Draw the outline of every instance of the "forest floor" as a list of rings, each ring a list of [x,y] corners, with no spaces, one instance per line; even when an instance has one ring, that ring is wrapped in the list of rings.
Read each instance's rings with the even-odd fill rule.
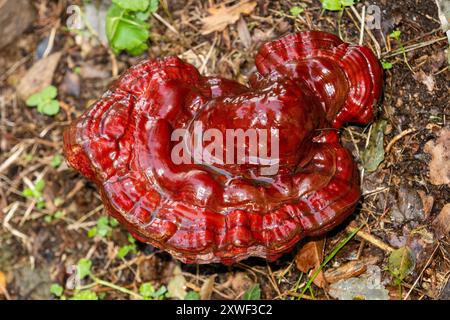
[[[0,53],[0,299],[47,299],[62,296],[58,286],[64,287],[63,297],[115,299],[165,298],[224,299],[262,298],[267,299],[334,299],[338,298],[387,299],[450,299],[450,212],[442,210],[450,198],[449,182],[435,170],[447,164],[438,162],[449,149],[450,75],[447,58],[448,41],[440,26],[436,4],[428,0],[370,0],[347,8],[341,13],[322,10],[320,1],[256,1],[256,8],[223,31],[202,35],[203,19],[216,1],[163,1],[157,16],[151,18],[151,40],[148,52],[137,58],[124,54],[114,56],[95,34],[95,28],[76,33],[66,29],[66,9],[71,4],[83,5],[81,1],[36,0],[34,4],[37,14],[36,21],[17,39]],[[386,65],[384,97],[378,107],[377,120],[385,119],[383,161],[373,172],[362,170],[362,196],[358,210],[343,224],[320,239],[305,239],[275,262],[252,258],[233,265],[186,265],[150,245],[131,242],[125,229],[104,217],[104,209],[95,186],[69,167],[62,158],[62,132],[65,126],[78,116],[105,92],[111,82],[121,73],[144,58],[177,55],[198,67],[205,75],[220,75],[245,83],[253,69],[255,52],[262,43],[287,33],[311,29],[338,33],[345,41],[369,45]],[[48,117],[25,105],[18,92],[18,85],[34,65],[50,54],[57,68],[46,67],[40,76],[57,87],[62,111],[54,117]],[[342,130],[341,139],[363,169],[361,155],[367,147],[376,126],[349,126]],[[361,32],[361,17],[370,4],[381,8],[381,28]],[[90,272],[81,282],[82,290],[72,290],[73,267],[78,265]],[[45,181],[37,196],[24,196],[24,190],[36,188],[35,181]],[[304,11],[294,17],[291,8],[303,5]],[[314,278],[315,271],[326,258],[323,268]],[[392,36],[394,30],[400,30],[399,41]],[[336,254],[332,251],[350,239]],[[226,1],[231,5],[240,1]]]

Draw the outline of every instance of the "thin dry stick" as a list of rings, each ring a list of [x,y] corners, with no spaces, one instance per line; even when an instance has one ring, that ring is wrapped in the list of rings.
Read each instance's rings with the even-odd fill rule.
[[[379,58],[381,55],[381,48],[378,42],[371,31],[366,27],[368,26],[364,25],[364,28],[367,33],[373,42],[374,43],[377,55]],[[362,19],[358,12],[354,6],[350,6],[351,9],[361,24],[363,23]]]
[[[361,24],[360,34],[359,45],[362,45],[363,43],[364,38],[365,22],[365,15],[366,9],[365,5],[363,5],[362,12],[361,17],[362,15]]]
[[[394,249],[379,239],[373,236],[372,235],[361,230],[359,230],[356,234],[356,236],[370,243],[383,250],[383,251],[390,252],[394,251]],[[349,232],[354,232],[357,228],[349,226],[345,229]]]
[[[178,35],[179,33],[174,27],[158,14],[156,13],[151,14],[158,20],[166,26],[169,30]]]

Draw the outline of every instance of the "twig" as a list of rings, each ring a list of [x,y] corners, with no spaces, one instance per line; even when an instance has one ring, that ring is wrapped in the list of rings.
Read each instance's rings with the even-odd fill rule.
[[[180,33],[170,24],[163,18],[158,14],[156,13],[152,13],[153,16],[162,23],[171,31],[177,35]]]
[[[409,128],[396,135],[388,144],[385,150],[386,153],[389,153],[394,144],[402,138],[416,131],[417,131],[417,129],[411,128]]]
[[[361,230],[359,230],[356,234],[356,236],[367,241],[368,242],[383,250],[383,251],[390,252],[394,251],[394,249],[379,239]],[[357,228],[349,226],[345,229],[349,232],[353,232],[358,229]]]

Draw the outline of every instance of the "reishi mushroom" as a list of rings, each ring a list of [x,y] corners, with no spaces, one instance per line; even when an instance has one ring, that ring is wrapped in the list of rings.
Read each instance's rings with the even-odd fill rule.
[[[335,36],[326,32],[311,31],[291,34],[264,44],[255,57],[256,72],[252,75],[248,86],[223,78],[201,76],[195,67],[174,56],[145,61],[131,68],[111,86],[110,90],[64,132],[65,154],[69,164],[97,185],[108,213],[123,223],[135,238],[164,250],[186,263],[219,263],[230,264],[252,256],[257,256],[272,260],[289,250],[303,237],[321,235],[339,224],[352,213],[360,197],[358,170],[350,153],[340,143],[337,129],[347,122],[366,124],[373,120],[374,106],[381,96],[383,79],[380,63],[369,48],[345,43]],[[280,137],[279,170],[263,182],[254,175],[256,165],[240,164],[220,164],[211,169],[201,164],[175,164],[171,158],[171,133],[178,128],[189,129],[193,119],[201,122],[204,127],[222,130],[226,128],[278,128]]]

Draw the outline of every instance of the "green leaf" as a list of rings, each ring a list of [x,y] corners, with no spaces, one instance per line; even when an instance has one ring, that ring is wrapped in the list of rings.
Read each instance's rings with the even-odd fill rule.
[[[366,149],[362,152],[361,157],[362,162],[364,167],[367,171],[372,172],[376,170],[381,162],[384,160],[384,131],[387,124],[386,120],[380,120],[372,125],[369,141]]]
[[[347,7],[347,6],[351,6],[355,4],[355,1],[353,0],[341,0],[341,2],[342,6]]]
[[[140,286],[139,290],[140,294],[146,299],[152,298],[155,291],[154,286],[150,283],[144,283]]]
[[[394,278],[397,285],[401,284],[401,282],[405,279],[407,275],[411,273],[415,266],[415,259],[413,254],[411,250],[408,246],[405,246],[395,250],[390,254],[388,262],[388,269],[391,274]]]
[[[396,40],[400,40],[401,32],[400,30],[397,30],[393,31],[393,32],[389,34],[389,37]]]
[[[41,91],[42,96],[46,99],[49,100],[55,99],[57,97],[58,91],[57,93],[57,88],[54,86],[51,85]]]
[[[101,237],[105,237],[110,233],[111,229],[111,228],[109,225],[109,221],[108,217],[104,216],[97,220],[97,230],[96,235],[100,236]]]
[[[261,298],[261,293],[260,286],[259,284],[255,284],[246,291],[243,296],[243,300],[260,300]]]
[[[92,227],[92,228],[88,230],[87,235],[90,238],[92,238],[96,236],[97,234],[97,227]]]
[[[161,286],[155,293],[154,291],[153,298],[160,300],[163,299],[165,295],[167,292],[167,288],[165,286]]]
[[[59,219],[63,217],[65,213],[64,212],[63,210],[59,210],[55,212],[54,217],[55,219]]]
[[[114,4],[108,11],[106,21],[106,32],[111,48],[117,53],[122,51],[126,51],[133,55],[138,55],[144,52],[148,47],[146,42],[149,38],[149,32],[148,30],[150,26],[146,23],[136,18],[135,16],[131,15],[125,10]]]
[[[75,295],[69,300],[98,300],[98,297],[96,293],[90,290],[83,290],[75,293]]]
[[[382,65],[383,69],[388,70],[392,69],[393,65],[393,64],[387,61],[382,61]]]
[[[117,221],[115,218],[110,218],[109,223],[111,227],[115,227],[119,225],[118,219]]]
[[[121,259],[125,258],[130,252],[135,250],[135,247],[132,245],[125,245],[127,246],[122,246],[119,250],[117,254],[117,257]]]
[[[50,164],[53,168],[57,168],[61,165],[62,161],[62,159],[61,155],[58,154],[54,156],[53,157],[50,162]]]
[[[32,197],[36,196],[35,195],[35,191],[34,190],[30,188],[27,188],[23,190],[22,195],[29,198]]]
[[[64,289],[63,287],[56,283],[55,283],[51,285],[50,290],[51,293],[58,297],[61,297],[64,291]]]
[[[185,299],[186,300],[199,300],[201,299],[200,294],[194,291],[190,291],[186,294]]]
[[[45,201],[41,200],[42,201],[38,201],[36,204],[36,208],[39,209],[44,209],[46,205]]]
[[[136,243],[136,239],[130,234],[128,234],[128,240],[131,244],[135,244]]]
[[[57,97],[57,88],[53,86],[48,86],[39,92],[34,94],[28,98],[26,102],[27,106],[34,107],[47,102]]]
[[[52,100],[43,104],[38,105],[38,110],[39,112],[49,116],[53,116],[59,113],[60,109],[60,105],[58,101],[56,100]]]
[[[340,0],[321,0],[323,9],[331,11],[341,11],[342,9],[342,5]]]
[[[149,6],[150,0],[113,0],[112,2],[122,8],[127,10],[134,11],[145,11]]]
[[[89,275],[90,275],[91,272],[92,262],[90,259],[83,258],[79,260],[77,267],[77,274],[80,279],[83,279]]]
[[[298,6],[295,6],[290,9],[290,11],[291,15],[296,16],[297,16],[301,13],[304,12],[304,9]]]
[[[149,11],[153,13],[157,12],[159,5],[159,0],[150,0]]]
[[[45,186],[45,181],[41,179],[37,180],[34,186],[35,190],[40,193],[44,190]]]
[[[50,215],[46,215],[44,218],[44,221],[47,223],[51,223],[53,219],[54,218]]]

